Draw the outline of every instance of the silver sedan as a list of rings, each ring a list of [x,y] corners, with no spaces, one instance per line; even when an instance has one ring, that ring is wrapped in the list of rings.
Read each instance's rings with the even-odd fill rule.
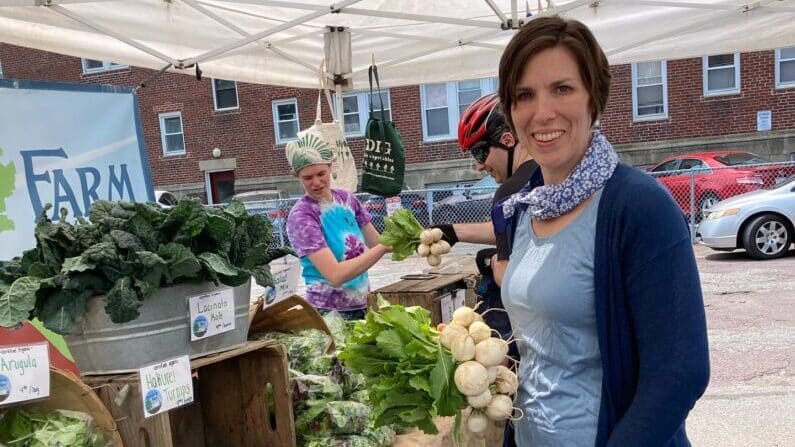
[[[768,189],[759,190],[733,197],[718,203],[709,209],[705,219],[699,225],[697,233],[701,243],[716,250],[727,251],[744,248],[750,256],[759,259],[770,259],[784,256],[795,240],[795,175]]]

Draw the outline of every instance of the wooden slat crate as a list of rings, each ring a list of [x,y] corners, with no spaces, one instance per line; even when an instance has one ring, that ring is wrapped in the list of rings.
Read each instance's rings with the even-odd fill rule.
[[[458,290],[465,290],[465,304],[473,307],[476,297],[474,291],[469,284],[474,282],[474,278],[460,274],[429,274],[427,275],[417,275],[418,279],[405,279],[381,288],[371,293],[368,300],[368,307],[377,309],[377,295],[380,294],[392,303],[407,306],[420,306],[430,311],[433,325],[442,322],[442,311],[441,307],[442,299],[449,295],[454,296]]]
[[[244,447],[265,446],[296,447],[292,404],[289,386],[287,356],[280,344],[270,340],[251,342],[241,348],[191,361],[191,368],[194,374],[194,403],[145,419],[142,408],[138,374],[84,377],[85,381],[96,391],[115,419],[125,447]],[[268,399],[273,399],[274,414],[269,413]],[[267,383],[271,383],[271,393],[268,393]]]

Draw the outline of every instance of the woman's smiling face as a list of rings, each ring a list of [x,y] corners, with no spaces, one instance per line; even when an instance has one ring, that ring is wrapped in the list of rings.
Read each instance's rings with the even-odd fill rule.
[[[583,157],[590,142],[591,134],[592,112],[589,93],[581,78],[579,66],[573,54],[565,47],[559,45],[543,50],[530,58],[516,87],[516,100],[512,106],[511,117],[520,142],[541,167],[545,183],[559,183],[563,181]]]

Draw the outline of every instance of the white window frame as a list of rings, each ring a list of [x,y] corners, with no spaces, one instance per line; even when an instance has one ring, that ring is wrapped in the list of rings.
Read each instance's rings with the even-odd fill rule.
[[[286,98],[288,99],[272,100],[272,114],[274,131],[276,144],[279,145],[285,144],[291,141],[297,140],[297,138],[287,138],[285,139],[281,138],[279,127],[278,110],[278,105],[291,104],[295,104],[296,115],[295,119],[298,131],[300,131],[300,121],[297,98]]]
[[[239,102],[238,87],[236,81],[231,81],[234,83],[235,87],[234,86],[236,101],[236,105],[232,107],[219,108],[218,105],[216,90],[216,80],[225,80],[223,79],[219,79],[211,78],[212,93],[213,97],[214,109],[216,111],[223,111],[234,110],[239,109]]]
[[[702,66],[703,90],[704,97],[709,97],[729,95],[739,94],[741,91],[741,78],[740,74],[741,70],[740,63],[740,53],[733,53],[734,58],[735,80],[735,88],[731,89],[713,90],[708,90],[708,71],[710,70],[708,67],[708,56],[704,56]],[[721,67],[715,69],[727,69],[728,67]]]
[[[0,61],[0,78],[1,80],[4,76],[3,73],[2,64]]]
[[[638,122],[661,120],[668,119],[668,100],[667,77],[667,63],[665,59],[660,61],[646,61],[649,62],[659,62],[661,66],[661,74],[663,101],[663,112],[661,113],[649,115],[638,115],[638,102],[637,91],[639,87],[647,87],[637,85],[637,63],[632,63],[631,65],[633,121]]]
[[[420,109],[424,142],[436,142],[453,140],[457,138],[457,130],[459,118],[458,81],[451,81],[453,82],[441,83],[420,84],[421,110]],[[435,84],[445,84],[446,88],[449,133],[444,135],[429,136],[426,113],[427,108],[426,105],[425,85],[432,85]],[[495,78],[484,78],[479,80],[480,82],[481,96],[495,91],[496,83]]]
[[[124,69],[130,67],[127,65],[117,64],[112,62],[104,61],[100,61],[100,62],[104,63],[102,67],[94,68],[88,68],[86,62],[87,60],[91,60],[98,61],[100,60],[86,58],[81,58],[81,62],[83,74],[91,74],[104,72],[113,71]]]
[[[368,97],[370,93],[369,89],[364,91],[348,92],[343,94],[343,98],[356,97],[357,101],[358,116],[360,127],[360,132],[344,132],[344,136],[353,138],[365,136],[366,127],[369,117],[369,108]],[[385,93],[388,99],[389,107],[385,109],[386,113],[388,114],[387,119],[392,121],[392,104],[391,95],[389,89],[382,89],[380,93]],[[337,108],[337,97],[333,96],[333,102],[336,112]],[[344,131],[344,113],[340,120],[343,128]],[[379,110],[377,104],[374,104],[374,110]],[[373,91],[373,96],[379,93]]]
[[[777,48],[775,51],[775,83],[776,89],[780,89],[795,88],[795,80],[787,82],[781,82],[780,75],[780,71],[781,63],[785,61],[795,61],[795,58],[781,59],[781,52],[782,48]],[[795,47],[786,47],[789,48],[795,48]]]
[[[158,115],[160,124],[161,142],[163,156],[168,157],[185,155],[187,150],[184,131],[184,123],[180,110],[176,112],[161,113]],[[165,118],[178,117],[180,118],[180,132],[183,138],[183,150],[179,152],[171,151],[167,151],[167,143],[165,127]]]

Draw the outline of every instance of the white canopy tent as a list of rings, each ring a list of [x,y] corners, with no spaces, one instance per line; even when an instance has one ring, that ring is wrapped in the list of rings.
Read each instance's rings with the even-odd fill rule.
[[[658,1],[634,0],[535,0],[524,2],[509,0],[313,0],[0,0],[0,41],[53,52],[150,68],[192,73],[197,63],[205,76],[247,82],[298,87],[317,87],[317,67],[326,58],[331,78],[352,80],[345,88],[364,88],[367,84],[367,68],[373,59],[378,62],[383,87],[496,76],[500,52],[522,22],[543,15],[560,14],[581,20],[590,26],[613,63],[692,57],[721,53],[795,46],[795,0],[680,0]]]

